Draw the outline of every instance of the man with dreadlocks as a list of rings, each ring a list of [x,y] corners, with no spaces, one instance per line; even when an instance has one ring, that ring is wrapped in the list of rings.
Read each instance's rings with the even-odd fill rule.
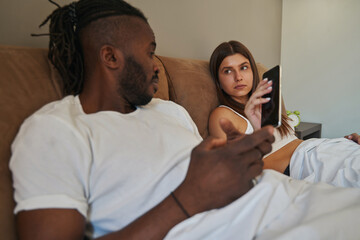
[[[50,21],[49,57],[63,79],[64,99],[46,105],[35,113],[24,122],[12,146],[13,152],[10,167],[13,173],[19,239],[82,239],[86,236],[91,239],[177,239],[246,239],[276,236],[283,233],[285,238],[308,228],[308,233],[316,232],[317,236],[326,236],[321,227],[324,222],[330,225],[329,230],[345,229],[345,236],[356,236],[359,232],[350,219],[360,215],[360,206],[356,201],[360,196],[359,189],[337,190],[327,185],[312,185],[302,182],[293,181],[282,175],[268,170],[256,179],[261,182],[255,186],[254,178],[262,173],[262,156],[270,151],[273,139],[271,127],[260,130],[251,135],[243,136],[225,119],[220,123],[227,135],[228,141],[211,138],[202,140],[194,123],[183,108],[171,102],[152,98],[158,87],[158,69],[153,58],[156,45],[154,35],[143,13],[122,0],[81,0],[63,7],[59,6],[44,22]],[[326,205],[323,198],[338,201],[337,206]],[[337,224],[339,218],[346,218],[345,224]],[[317,211],[305,211],[307,204]],[[346,203],[338,200],[345,197]],[[306,226],[309,221],[315,226]]]

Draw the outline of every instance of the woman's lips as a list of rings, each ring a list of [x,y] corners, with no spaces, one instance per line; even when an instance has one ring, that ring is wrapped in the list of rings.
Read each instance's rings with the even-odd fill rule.
[[[233,88],[238,89],[243,89],[247,86],[242,84],[241,85],[237,85]]]

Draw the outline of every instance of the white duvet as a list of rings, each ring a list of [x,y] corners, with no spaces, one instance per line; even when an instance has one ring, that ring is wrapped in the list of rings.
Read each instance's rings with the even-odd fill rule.
[[[168,234],[166,239],[181,239],[185,240],[198,239],[230,240],[237,239],[308,239],[360,239],[360,188],[339,188],[323,183],[314,184],[304,181],[294,180],[284,175],[271,170],[265,170],[258,184],[246,194],[231,204],[223,208],[200,213],[175,226]]]
[[[321,138],[319,139],[312,139],[304,141],[295,151],[291,159],[290,166],[290,177],[297,179],[302,179],[311,182],[326,182],[335,186],[352,187],[360,188],[360,145],[354,142],[344,138],[328,139]]]
[[[225,207],[198,214],[175,226],[168,234],[166,239],[181,239],[185,240],[198,239],[214,240],[255,239],[308,239],[360,239],[360,191],[359,187],[360,163],[360,146],[346,139],[314,139],[303,142],[295,151],[290,164],[290,170],[291,178],[271,170],[265,170],[257,185],[246,194],[231,204]],[[333,185],[344,186],[351,186],[356,188],[349,188],[335,187],[325,183],[312,183],[314,182],[328,182]],[[293,178],[304,179],[295,181]]]

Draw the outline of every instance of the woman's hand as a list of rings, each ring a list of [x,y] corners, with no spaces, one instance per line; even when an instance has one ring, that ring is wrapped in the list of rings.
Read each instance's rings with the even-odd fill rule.
[[[245,106],[245,110],[244,111],[246,116],[252,125],[255,131],[256,130],[261,128],[261,110],[262,104],[266,103],[271,100],[269,99],[271,98],[262,98],[262,96],[272,91],[272,81],[268,81],[267,77],[265,79],[261,81],[255,91],[250,97],[248,101]]]
[[[359,144],[360,144],[360,137],[357,133],[353,133],[344,137],[355,142]]]

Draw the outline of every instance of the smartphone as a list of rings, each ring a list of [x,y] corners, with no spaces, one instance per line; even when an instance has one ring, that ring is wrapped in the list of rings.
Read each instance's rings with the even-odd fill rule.
[[[268,80],[273,82],[272,87],[272,91],[269,93],[263,96],[263,98],[270,98],[270,101],[262,105],[262,111],[261,126],[271,125],[275,127],[280,127],[281,125],[282,104],[281,103],[281,67],[278,65],[264,73],[262,79],[263,79],[267,78]]]

